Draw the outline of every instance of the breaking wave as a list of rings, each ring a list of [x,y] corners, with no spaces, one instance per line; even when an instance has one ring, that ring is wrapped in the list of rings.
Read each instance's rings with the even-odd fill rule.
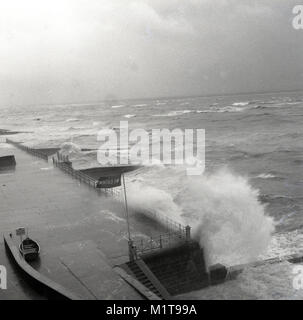
[[[115,105],[111,106],[111,108],[115,109],[116,108],[121,108],[126,106],[124,105]]]
[[[179,116],[190,113],[194,112],[196,111],[190,110],[178,110],[176,111],[172,111],[166,114],[158,114],[152,115],[155,117],[172,117]]]
[[[271,179],[276,178],[276,176],[272,174],[271,174],[261,173],[263,174],[259,174],[257,177],[257,178],[264,179]]]
[[[82,121],[80,119],[76,118],[70,118],[64,121],[69,122],[75,122]]]
[[[137,104],[132,106],[136,107],[144,107],[149,105],[146,104]]]
[[[248,102],[236,102],[231,105],[235,106],[246,106],[250,104],[252,102],[246,101]]]
[[[274,220],[265,214],[265,207],[258,199],[259,194],[258,190],[252,188],[246,178],[233,174],[226,169],[222,169],[215,173],[201,176],[187,176],[185,172],[179,169],[174,170],[161,167],[152,170],[152,174],[147,171],[145,177],[143,172],[140,173],[140,181],[136,180],[130,183],[128,192],[131,205],[140,210],[150,210],[180,221],[184,224],[190,224],[193,228],[192,233],[195,239],[205,248],[208,264],[221,263],[228,265],[250,262],[256,260],[258,256],[265,252],[271,240],[271,235],[274,230]],[[159,185],[159,181],[152,178],[160,175],[166,178],[166,185]],[[166,176],[169,171],[172,176]],[[154,186],[150,185],[154,181]]]

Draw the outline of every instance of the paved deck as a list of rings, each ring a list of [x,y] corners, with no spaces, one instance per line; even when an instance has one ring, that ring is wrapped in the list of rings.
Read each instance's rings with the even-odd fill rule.
[[[29,227],[31,237],[38,240],[42,249],[40,263],[35,266],[38,271],[69,289],[85,299],[142,299],[139,294],[115,273],[111,266],[127,260],[127,252],[126,229],[122,204],[100,196],[93,190],[73,179],[58,169],[54,168],[52,164],[36,158],[20,150],[3,145],[0,149],[0,156],[14,154],[17,162],[16,171],[0,174],[0,234],[11,232],[20,226]],[[7,299],[37,299],[42,298],[29,287],[16,273],[12,265],[7,259],[2,238],[0,236],[0,265],[6,265],[8,273],[8,290],[0,290],[0,300]],[[150,233],[152,227],[147,227],[140,232]]]

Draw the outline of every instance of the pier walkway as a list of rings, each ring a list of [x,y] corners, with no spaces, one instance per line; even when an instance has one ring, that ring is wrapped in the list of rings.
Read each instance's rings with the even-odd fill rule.
[[[47,161],[47,166],[39,169],[45,174],[39,175],[40,181],[37,180],[37,190],[40,194],[36,200],[29,201],[33,206],[37,200],[40,211],[41,198],[40,193],[46,184],[49,190],[46,201],[52,207],[57,207],[56,216],[65,217],[70,205],[75,204],[71,213],[71,224],[66,226],[70,237],[73,229],[77,235],[77,243],[61,243],[53,248],[48,248],[47,255],[53,254],[57,256],[48,262],[45,256],[43,260],[49,266],[55,261],[59,261],[61,269],[63,267],[84,291],[82,295],[84,299],[111,299],[116,297],[103,296],[108,292],[114,292],[109,287],[101,288],[95,286],[102,279],[112,279],[115,283],[119,278],[118,274],[130,285],[136,288],[136,295],[140,294],[149,299],[169,299],[171,292],[175,294],[187,290],[196,283],[199,288],[208,284],[208,276],[205,270],[203,251],[192,246],[194,242],[190,235],[190,227],[184,225],[158,213],[148,211],[143,214],[134,213],[131,217],[131,238],[130,240],[124,208],[124,194],[121,187],[118,183],[113,188],[101,187],[101,182],[105,179],[112,181],[121,181],[121,174],[137,168],[131,166],[119,167],[105,167],[86,170],[75,170],[67,155],[63,155],[56,149],[34,149],[17,142],[7,139],[8,143],[18,149],[26,152],[33,156]],[[102,197],[102,212],[94,215],[94,219],[102,220],[102,234],[94,237],[92,233],[98,225],[93,221],[88,221],[101,202]],[[64,180],[60,181],[64,175],[59,178],[57,174],[60,170],[71,176],[70,185],[66,185]],[[168,258],[163,265],[159,264],[158,254],[163,250]],[[66,187],[62,192],[67,195],[66,203],[62,204],[62,195],[57,193],[61,187]],[[166,271],[164,278],[158,270],[173,268],[178,265],[176,272]],[[104,223],[109,223],[108,219],[115,225],[104,229]],[[81,194],[75,195],[72,186],[77,186]],[[84,211],[88,220],[84,222],[80,222]],[[85,229],[87,222],[91,224],[92,229],[88,231]],[[61,283],[58,277],[56,281],[69,289],[66,282]],[[187,256],[182,255],[182,246],[188,252]],[[31,177],[24,181],[32,186]],[[169,292],[165,289],[157,278],[162,280]],[[83,264],[90,270],[83,273]],[[189,265],[196,265],[189,273]],[[80,241],[83,232],[87,238]],[[182,275],[182,284],[176,284]],[[54,233],[58,232],[58,226],[54,226]],[[131,281],[124,271],[133,277]],[[142,286],[138,281],[144,284],[146,288],[142,290]],[[154,268],[157,276],[148,267]],[[119,228],[119,232],[115,234],[115,227]],[[143,262],[149,257],[148,265]],[[56,175],[56,181],[49,180]],[[201,264],[195,257],[200,256]],[[34,161],[35,165],[39,167],[40,163]],[[132,264],[124,264],[129,259]],[[88,195],[89,190],[96,191]],[[84,204],[83,211],[78,211]],[[51,182],[53,187],[59,187],[54,190],[51,186]],[[30,192],[32,197],[35,192]],[[95,208],[90,208],[93,203]],[[150,256],[153,252],[157,255]],[[43,188],[39,190],[39,184]],[[123,287],[127,287],[125,281]],[[139,267],[140,273],[136,271]],[[50,244],[46,240],[46,245]]]
[[[124,197],[121,186],[108,188],[100,187],[100,178],[109,177],[119,177],[119,181],[122,174],[131,171],[138,169],[141,166],[129,166],[106,167],[94,168],[83,170],[75,170],[73,167],[68,155],[63,155],[59,152],[59,148],[51,148],[37,149],[29,147],[13,140],[7,138],[5,142],[32,155],[43,159],[47,161],[51,158],[53,165],[68,174],[74,179],[76,179],[92,188],[100,194],[108,195],[116,200],[124,202]],[[163,249],[173,247],[188,242],[191,238],[190,234],[191,226],[185,226],[178,222],[164,215],[154,212],[148,212],[148,211],[143,214],[161,225],[161,229],[162,233],[153,234],[147,238],[145,237],[135,238],[132,243],[132,248],[136,251],[134,256],[139,256],[149,252],[157,251]]]
[[[52,163],[48,163],[43,159],[37,158],[9,145],[2,144],[0,150],[0,156],[14,153],[17,163],[15,171],[0,174],[0,234],[11,232],[21,226],[28,227],[30,236],[38,240],[41,246],[41,263],[35,266],[36,270],[75,293],[84,299],[142,299],[141,295],[122,279],[112,268],[117,262],[126,260],[128,255],[127,241],[123,207],[121,203],[115,202],[97,193],[93,192],[85,185],[76,180],[72,179],[55,168]],[[8,275],[8,290],[0,290],[0,300],[7,299],[45,299],[38,295],[20,278],[5,254],[3,239],[0,237],[0,265],[4,265],[7,269]],[[146,232],[152,232],[151,227]]]

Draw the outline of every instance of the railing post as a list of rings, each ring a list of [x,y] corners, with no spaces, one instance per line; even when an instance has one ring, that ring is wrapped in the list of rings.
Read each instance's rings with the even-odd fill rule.
[[[186,232],[186,241],[190,241],[191,239],[190,230],[191,232],[191,228],[188,224],[185,228]]]
[[[134,245],[132,240],[129,240],[128,243],[129,253],[129,257],[130,261],[133,261],[137,259],[137,251],[135,246]]]

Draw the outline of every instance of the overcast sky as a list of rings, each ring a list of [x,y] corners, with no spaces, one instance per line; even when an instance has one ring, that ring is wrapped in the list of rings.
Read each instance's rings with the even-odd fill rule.
[[[293,30],[292,25],[292,8],[301,1],[284,0],[136,0],[0,0],[0,105],[28,104],[95,101],[110,98],[126,98],[195,95],[218,93],[285,90],[302,88],[303,78],[303,30]]]

